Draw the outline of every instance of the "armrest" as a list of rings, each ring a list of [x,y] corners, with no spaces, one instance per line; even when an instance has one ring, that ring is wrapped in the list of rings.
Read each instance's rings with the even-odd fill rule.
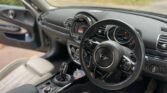
[[[20,87],[14,89],[6,93],[39,93],[37,89],[37,88],[32,85],[26,84],[28,85],[24,85]]]

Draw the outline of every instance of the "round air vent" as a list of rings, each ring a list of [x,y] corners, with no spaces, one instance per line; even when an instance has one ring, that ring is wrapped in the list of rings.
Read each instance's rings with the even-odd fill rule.
[[[167,35],[159,35],[159,37],[157,43],[157,49],[163,51],[167,51]]]

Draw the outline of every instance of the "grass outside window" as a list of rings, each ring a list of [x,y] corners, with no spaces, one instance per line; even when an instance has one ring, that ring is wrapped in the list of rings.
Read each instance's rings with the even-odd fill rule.
[[[0,4],[11,5],[15,5],[22,6],[23,5],[21,0],[0,0]]]

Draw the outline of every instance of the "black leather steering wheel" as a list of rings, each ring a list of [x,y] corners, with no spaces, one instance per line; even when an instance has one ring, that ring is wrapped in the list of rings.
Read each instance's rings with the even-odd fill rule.
[[[144,59],[145,53],[143,41],[139,33],[131,26],[126,23],[119,20],[111,19],[107,20],[105,20],[98,22],[90,27],[84,34],[84,35],[81,42],[80,49],[80,58],[81,64],[87,76],[92,83],[101,88],[108,90],[119,90],[124,88],[128,86],[134,82],[139,76],[142,70]],[[129,48],[124,46],[113,40],[103,39],[101,39],[98,35],[99,27],[103,26],[107,26],[105,25],[112,25],[116,26],[121,27],[129,31],[132,35],[135,42],[134,48],[132,49]],[[104,39],[105,38],[107,34],[103,34]]]

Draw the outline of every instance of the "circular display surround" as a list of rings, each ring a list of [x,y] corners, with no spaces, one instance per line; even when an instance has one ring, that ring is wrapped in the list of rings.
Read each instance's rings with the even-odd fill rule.
[[[70,34],[74,41],[76,41],[78,44],[80,42],[84,33],[95,21],[95,19],[89,15],[87,14],[82,13],[78,13],[74,18],[71,29]]]

